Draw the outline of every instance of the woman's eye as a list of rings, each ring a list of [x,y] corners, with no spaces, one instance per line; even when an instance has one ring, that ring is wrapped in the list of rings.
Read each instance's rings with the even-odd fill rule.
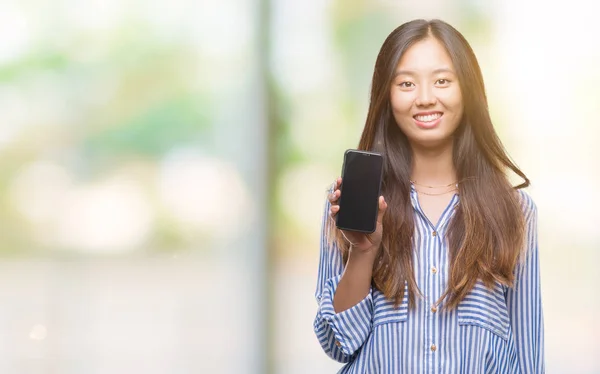
[[[405,88],[409,88],[415,85],[411,82],[402,82],[398,85],[401,87]]]
[[[438,79],[436,83],[437,83],[441,85],[445,85],[449,83],[450,81],[446,79]]]

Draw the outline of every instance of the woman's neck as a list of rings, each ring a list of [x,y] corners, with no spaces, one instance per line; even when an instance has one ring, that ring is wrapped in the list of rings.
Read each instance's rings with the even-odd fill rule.
[[[413,153],[413,161],[411,179],[422,185],[439,186],[457,182],[457,177],[453,162],[453,145],[451,141],[447,146],[433,149],[432,147],[428,149],[424,148],[412,147]]]

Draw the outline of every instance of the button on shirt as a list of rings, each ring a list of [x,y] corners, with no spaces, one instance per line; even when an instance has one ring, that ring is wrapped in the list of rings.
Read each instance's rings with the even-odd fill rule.
[[[316,295],[318,304],[314,327],[317,338],[326,354],[344,364],[339,374],[359,373],[398,374],[403,373],[420,374],[429,373],[468,374],[478,373],[523,374],[544,372],[544,340],[537,240],[537,216],[535,204],[527,194],[518,190],[526,222],[526,256],[524,262],[516,267],[515,288],[508,288],[498,283],[490,291],[480,280],[455,310],[448,311],[436,303],[446,289],[448,274],[448,245],[446,230],[459,199],[459,194],[454,195],[436,227],[431,224],[419,206],[416,190],[411,189],[411,200],[414,210],[414,267],[416,282],[424,297],[416,299],[416,308],[408,310],[407,286],[404,299],[397,309],[380,291],[373,287],[365,298],[353,307],[339,313],[333,310],[333,297],[344,268],[341,254],[335,244],[329,244],[325,223],[328,215],[329,202],[325,207]]]

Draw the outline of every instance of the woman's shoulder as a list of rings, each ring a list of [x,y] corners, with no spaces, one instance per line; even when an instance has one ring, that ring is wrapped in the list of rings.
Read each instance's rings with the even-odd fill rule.
[[[537,214],[537,208],[536,204],[534,200],[529,193],[522,188],[516,189],[517,197],[522,209],[524,216],[527,218],[533,214]]]

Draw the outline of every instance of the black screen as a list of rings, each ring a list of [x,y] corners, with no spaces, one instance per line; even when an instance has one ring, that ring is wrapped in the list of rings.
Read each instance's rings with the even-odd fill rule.
[[[370,232],[375,231],[378,208],[378,199],[380,192],[383,160],[381,155],[374,153],[350,150],[345,153],[342,175],[341,197],[339,202],[340,208],[337,217],[336,223],[338,228],[355,231]]]

